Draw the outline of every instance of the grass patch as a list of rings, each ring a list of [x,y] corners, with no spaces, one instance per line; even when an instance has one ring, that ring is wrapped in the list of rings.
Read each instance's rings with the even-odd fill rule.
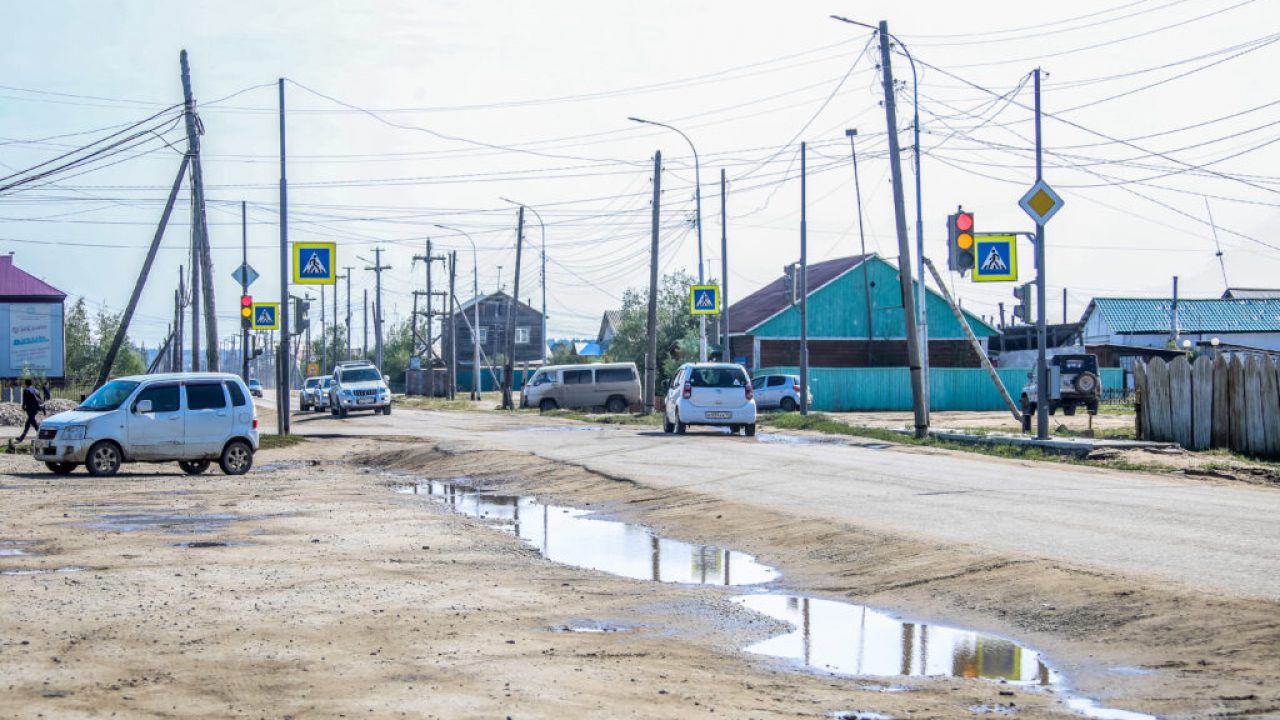
[[[467,397],[459,397],[452,400],[438,397],[412,396],[411,397],[397,398],[395,404],[414,409],[449,411],[479,411],[488,406],[474,402]]]
[[[259,436],[259,450],[287,448],[301,444],[307,441],[305,437],[298,435],[263,434]]]

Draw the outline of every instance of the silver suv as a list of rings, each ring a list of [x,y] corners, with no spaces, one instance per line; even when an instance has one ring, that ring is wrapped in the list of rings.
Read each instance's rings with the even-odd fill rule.
[[[386,377],[382,375],[377,367],[368,361],[352,361],[339,363],[333,371],[331,384],[329,388],[329,407],[332,415],[344,417],[352,410],[370,410],[388,415],[391,413],[391,396]]]

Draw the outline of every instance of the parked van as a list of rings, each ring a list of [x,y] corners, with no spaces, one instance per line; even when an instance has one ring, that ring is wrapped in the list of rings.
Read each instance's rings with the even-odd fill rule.
[[[588,409],[602,406],[610,413],[624,413],[630,406],[641,402],[641,389],[638,370],[633,362],[578,365],[546,366],[537,371],[521,391],[521,407],[536,407],[544,411],[562,408],[575,408]]]
[[[218,373],[175,373],[124,377],[107,382],[73,410],[54,415],[41,424],[31,454],[57,475],[66,475],[83,463],[93,476],[113,476],[123,462],[177,462],[186,474],[201,474],[216,459],[225,474],[236,475],[248,472],[259,444],[256,413],[247,387],[237,375]]]

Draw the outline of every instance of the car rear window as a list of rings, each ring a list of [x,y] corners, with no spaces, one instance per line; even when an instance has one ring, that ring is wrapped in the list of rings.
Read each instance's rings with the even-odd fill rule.
[[[233,406],[239,407],[247,404],[247,400],[238,383],[228,380],[225,384],[232,401]]]
[[[567,370],[563,372],[564,384],[568,385],[577,384],[592,384],[592,370]]]
[[[221,384],[213,383],[202,383],[198,384],[186,384],[188,409],[193,410],[213,409],[226,407],[226,399]]]
[[[629,368],[615,368],[613,369],[600,369],[596,370],[596,383],[630,382],[636,379],[635,372]]]
[[[1063,372],[1073,373],[1088,372],[1096,372],[1096,359],[1092,357],[1064,357],[1058,359],[1058,364]]]
[[[690,381],[692,387],[703,387],[720,388],[745,387],[748,383],[745,373],[740,368],[720,367],[708,367],[704,368],[692,368]]]
[[[146,388],[139,393],[134,402],[134,408],[143,400],[151,400],[153,412],[175,412],[180,409],[179,390],[178,385],[159,385]]]

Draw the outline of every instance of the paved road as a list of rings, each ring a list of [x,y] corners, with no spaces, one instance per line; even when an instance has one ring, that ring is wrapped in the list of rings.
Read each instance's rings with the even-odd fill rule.
[[[1039,463],[1019,462],[914,447],[880,448],[868,441],[858,445],[803,444],[794,437],[763,434],[752,440],[692,430],[685,436],[664,435],[659,429],[627,427],[597,429],[525,415],[511,418],[494,413],[441,413],[397,408],[392,416],[353,415],[344,421],[324,415],[294,416],[293,431],[301,434],[410,435],[526,451],[660,487],[684,488],[711,495],[775,507],[797,515],[826,518],[909,535],[978,545],[1002,553],[1039,556],[1183,582],[1199,589],[1280,600],[1280,490]]]

